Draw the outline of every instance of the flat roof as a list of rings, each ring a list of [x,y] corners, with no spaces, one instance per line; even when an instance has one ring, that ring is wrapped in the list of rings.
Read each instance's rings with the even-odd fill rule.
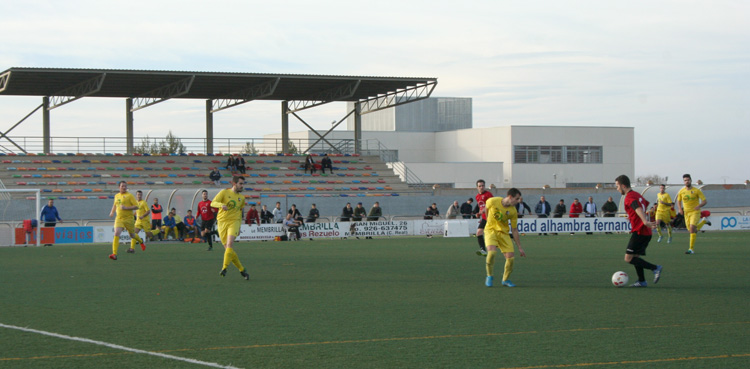
[[[253,99],[287,101],[313,99],[331,91],[349,86],[349,94],[328,94],[330,101],[355,101],[364,100],[429,83],[436,83],[437,78],[427,77],[392,77],[280,74],[209,72],[137,70],[99,69],[20,68],[15,67],[0,73],[0,95],[9,96],[69,96],[74,88],[89,81],[99,79],[102,85],[96,92],[84,94],[88,97],[142,98],[155,98],[162,97],[159,90],[193,77],[192,82],[187,92],[172,98],[189,99],[242,99],[246,97],[248,89],[273,83],[277,83],[272,93],[259,95]]]

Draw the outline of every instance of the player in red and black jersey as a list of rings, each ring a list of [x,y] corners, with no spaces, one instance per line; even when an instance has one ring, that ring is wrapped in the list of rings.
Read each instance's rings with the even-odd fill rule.
[[[476,253],[480,256],[487,256],[487,251],[484,239],[484,229],[486,225],[487,221],[485,210],[485,206],[487,199],[494,197],[490,192],[486,190],[485,185],[485,181],[482,179],[478,179],[476,183],[478,193],[475,197],[477,204],[478,210],[481,217],[476,234],[480,249]]]
[[[203,190],[202,195],[202,201],[198,205],[198,210],[197,212],[198,216],[201,220],[201,237],[209,244],[208,251],[212,251],[212,239],[214,234],[217,234],[214,228],[216,220],[216,214],[219,209],[211,207],[211,201],[208,197],[207,190]]]
[[[621,175],[616,178],[615,182],[617,190],[623,195],[625,195],[624,204],[631,226],[631,237],[626,252],[624,260],[635,267],[639,280],[630,287],[647,287],[644,274],[644,269],[648,269],[654,271],[654,285],[659,281],[663,266],[651,264],[641,257],[646,255],[646,249],[652,237],[651,229],[656,226],[648,217],[646,212],[649,204],[638,192],[632,190],[629,178],[625,175]]]

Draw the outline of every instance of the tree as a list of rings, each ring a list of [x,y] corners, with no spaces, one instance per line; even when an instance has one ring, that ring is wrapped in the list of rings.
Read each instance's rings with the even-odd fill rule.
[[[171,129],[165,139],[158,143],[155,139],[151,140],[147,134],[141,141],[140,146],[134,148],[134,152],[142,154],[148,153],[151,154],[176,153],[180,154],[185,153],[186,150],[180,139],[173,135]]]
[[[658,175],[654,174],[644,176],[640,176],[636,178],[636,185],[641,185],[641,186],[658,184],[667,183],[668,179],[668,177],[662,177]]]
[[[258,149],[256,149],[252,143],[248,142],[247,141],[241,150],[241,153],[248,154],[252,154],[250,155],[256,154],[258,153]]]

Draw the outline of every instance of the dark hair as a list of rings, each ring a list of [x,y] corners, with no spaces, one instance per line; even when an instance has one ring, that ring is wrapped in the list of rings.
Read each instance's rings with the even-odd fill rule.
[[[482,179],[480,179],[476,181],[476,185],[477,185],[481,182],[482,184],[486,184],[486,182]]]
[[[472,198],[468,198],[469,203],[470,202],[473,202],[473,199]]]
[[[207,190],[204,189],[202,192],[202,193],[206,193],[207,195]]]
[[[118,182],[118,187],[122,184],[124,183],[127,184],[127,182],[123,180],[122,180]]]
[[[686,174],[688,173],[684,174],[683,174],[682,178],[685,179],[683,178],[688,178],[692,179],[690,174]]]
[[[237,183],[239,183],[239,180],[243,180],[243,181],[245,180],[244,176],[235,176],[232,178],[232,182],[236,184]]]
[[[516,188],[511,188],[507,191],[507,195],[513,197],[520,196],[521,194],[520,190],[519,190]]]
[[[617,182],[621,185],[630,188],[631,186],[630,178],[623,174],[623,175],[618,176],[615,180]]]
[[[141,193],[142,195],[142,191],[141,190],[137,190],[136,193],[136,194]]]

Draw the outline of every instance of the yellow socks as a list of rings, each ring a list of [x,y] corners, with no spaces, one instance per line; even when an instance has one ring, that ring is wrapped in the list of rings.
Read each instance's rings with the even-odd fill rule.
[[[668,237],[670,237],[671,239],[672,235],[672,228],[671,226],[667,226],[668,233]]]
[[[486,268],[487,276],[493,276],[495,258],[497,253],[497,251],[488,251],[486,258]]]
[[[509,277],[513,270],[514,261],[514,257],[510,257],[512,258],[507,258],[505,264],[503,277],[503,281],[505,281],[509,279]]]
[[[135,249],[136,241],[134,238],[131,238],[130,247],[130,249]]]
[[[695,241],[697,236],[697,234],[693,233],[690,234],[689,249],[691,250],[695,249],[694,248]]]
[[[114,255],[117,255],[119,244],[120,237],[119,236],[115,236],[113,239],[112,249]]]
[[[702,227],[706,224],[706,220],[705,219],[703,220],[696,226],[698,232],[699,231],[700,231]]]
[[[240,271],[244,271],[244,268],[240,262],[238,257],[237,255],[232,248],[227,247],[225,249],[223,265],[222,269],[227,269],[230,263],[234,264]]]

